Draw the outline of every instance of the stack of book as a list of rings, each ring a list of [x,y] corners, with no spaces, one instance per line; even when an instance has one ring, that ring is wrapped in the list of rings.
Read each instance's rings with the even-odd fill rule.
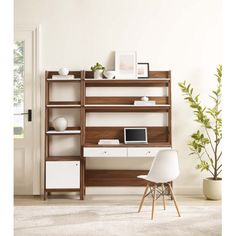
[[[156,104],[156,102],[154,101],[134,101],[134,105],[137,106],[155,106]]]
[[[52,75],[52,79],[58,79],[56,80],[63,79],[61,80],[68,79],[74,79],[74,75]]]

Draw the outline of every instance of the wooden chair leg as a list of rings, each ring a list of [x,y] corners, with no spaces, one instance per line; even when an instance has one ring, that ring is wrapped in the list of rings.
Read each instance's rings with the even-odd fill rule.
[[[156,196],[156,185],[153,186],[154,190],[154,194],[151,196],[153,196],[152,209],[152,214],[151,218],[153,221],[155,208]]]
[[[165,192],[163,191],[165,191],[164,184],[161,184],[162,190],[163,203],[164,211],[166,209],[165,196],[164,197]]]
[[[141,201],[140,204],[138,212],[140,212],[145,198],[145,196],[147,193],[149,186],[149,184],[147,184],[145,190]]]
[[[169,188],[173,199],[174,201],[175,206],[178,213],[179,217],[181,216],[179,211],[176,199],[174,193],[170,184],[168,183]]]

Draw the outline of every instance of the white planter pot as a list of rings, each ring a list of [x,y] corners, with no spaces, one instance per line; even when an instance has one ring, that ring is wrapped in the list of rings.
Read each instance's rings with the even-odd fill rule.
[[[203,194],[205,195],[206,199],[213,200],[221,200],[222,190],[221,192],[222,179],[214,180],[211,178],[205,178],[207,179],[203,179]]]
[[[95,71],[94,72],[94,79],[103,79],[103,70],[97,70]]]
[[[58,117],[54,119],[53,122],[53,126],[56,131],[64,131],[67,127],[67,120],[63,117]]]

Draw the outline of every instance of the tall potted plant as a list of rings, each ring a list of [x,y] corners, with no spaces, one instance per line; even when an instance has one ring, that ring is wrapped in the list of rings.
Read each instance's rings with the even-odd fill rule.
[[[199,100],[199,95],[193,95],[193,89],[190,84],[187,84],[186,81],[179,83],[179,87],[181,88],[184,98],[193,110],[195,118],[195,121],[199,123],[200,127],[197,131],[192,134],[188,145],[191,151],[190,155],[195,155],[199,161],[196,168],[202,171],[208,171],[212,176],[203,180],[203,192],[207,199],[217,200],[221,198],[221,185],[222,177],[221,179],[222,166],[221,159],[222,153],[220,145],[222,138],[221,98],[222,78],[222,65],[217,66],[217,72],[215,76],[217,80],[217,84],[216,89],[211,92],[210,97],[213,101],[213,107],[208,107],[202,106]]]

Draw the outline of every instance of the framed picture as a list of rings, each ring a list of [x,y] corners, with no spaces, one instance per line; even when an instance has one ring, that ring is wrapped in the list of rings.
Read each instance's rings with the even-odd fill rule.
[[[137,68],[137,74],[138,78],[149,78],[149,63],[138,63]]]
[[[137,56],[136,51],[116,51],[115,56],[115,65],[116,75],[116,79],[137,79]]]

